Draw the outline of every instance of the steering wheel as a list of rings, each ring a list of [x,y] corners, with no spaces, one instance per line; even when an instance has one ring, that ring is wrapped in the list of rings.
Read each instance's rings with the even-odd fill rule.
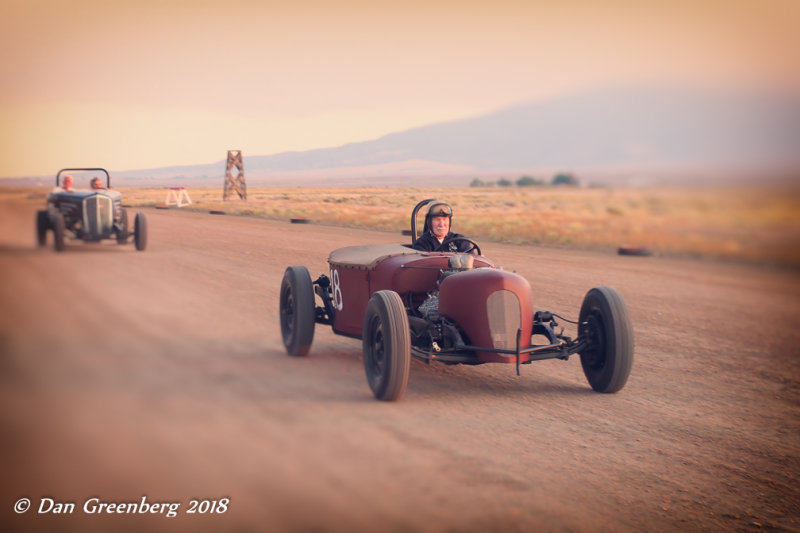
[[[465,251],[459,253],[477,253],[477,255],[482,255],[479,245],[473,240],[469,238],[461,236],[456,236],[444,240],[437,249],[436,251],[447,251],[446,246],[453,242],[466,241],[472,245]]]

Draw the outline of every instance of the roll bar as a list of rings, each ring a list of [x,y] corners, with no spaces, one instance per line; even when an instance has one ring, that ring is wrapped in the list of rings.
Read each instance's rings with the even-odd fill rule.
[[[415,206],[412,212],[411,219],[411,227],[412,245],[416,242],[417,238],[417,228],[416,217],[418,212],[420,208],[436,199],[430,198],[421,201]]]
[[[110,187],[110,176],[107,170],[103,168],[65,168],[58,171],[55,178],[55,183],[56,187],[60,187],[60,177],[62,173],[67,172],[76,172],[80,171],[91,172],[103,172],[106,176],[106,188],[109,189]]]

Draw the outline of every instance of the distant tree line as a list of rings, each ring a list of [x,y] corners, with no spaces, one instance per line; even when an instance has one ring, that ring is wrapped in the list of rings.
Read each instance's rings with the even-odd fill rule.
[[[526,175],[522,175],[514,182],[504,178],[500,178],[494,182],[490,181],[485,181],[475,177],[470,184],[470,187],[490,187],[494,186],[505,187],[509,187],[515,185],[519,187],[540,186],[549,185],[545,180]],[[579,186],[580,182],[572,173],[558,173],[552,179],[549,184],[552,186]]]

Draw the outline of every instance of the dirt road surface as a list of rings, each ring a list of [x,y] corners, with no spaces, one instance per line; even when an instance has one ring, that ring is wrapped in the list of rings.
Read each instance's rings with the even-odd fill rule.
[[[328,251],[344,245],[407,240],[398,233],[374,232],[168,210],[146,210],[150,231],[149,248],[141,254],[130,245],[72,243],[64,253],[34,247],[34,207],[4,204],[0,209],[0,421],[2,425],[0,527],[10,531],[337,531],[800,531],[800,274],[787,270],[686,260],[483,243],[483,253],[532,281],[535,307],[576,318],[584,293],[596,284],[614,286],[625,297],[635,330],[635,361],[628,385],[616,395],[597,394],[588,387],[577,357],[526,365],[518,378],[512,365],[446,366],[413,361],[406,398],[396,404],[374,401],[364,376],[359,343],[318,326],[308,358],[287,357],[281,343],[277,313],[279,283],[287,265],[306,265],[314,276],[325,272]],[[134,513],[110,514],[96,510],[99,503],[135,503]],[[137,512],[159,503],[180,503],[175,516]],[[208,503],[189,514],[191,500]]]

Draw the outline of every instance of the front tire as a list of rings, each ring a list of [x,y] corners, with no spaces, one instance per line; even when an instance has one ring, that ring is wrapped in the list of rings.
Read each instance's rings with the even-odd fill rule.
[[[59,252],[64,250],[65,242],[65,231],[66,231],[64,218],[62,213],[58,212],[53,214],[50,221],[54,237],[54,247],[55,251]]]
[[[145,215],[142,213],[137,213],[134,222],[134,242],[137,251],[145,251],[147,244],[147,225]]]
[[[367,380],[376,398],[385,401],[396,401],[402,398],[406,390],[410,368],[410,332],[408,318],[401,297],[395,292],[387,290],[375,292],[368,302],[363,323],[363,358]]]
[[[50,226],[50,217],[48,211],[44,210],[37,211],[36,222],[37,240],[38,246],[42,247],[46,245],[46,234]]]
[[[580,312],[579,334],[589,342],[587,348],[581,351],[580,358],[584,373],[594,391],[605,393],[613,393],[621,390],[626,383],[631,370],[633,359],[633,331],[626,306],[620,294],[612,288],[602,286],[593,288],[586,294]]]
[[[282,338],[288,354],[294,356],[305,356],[309,353],[313,338],[315,326],[315,302],[313,285],[308,270],[303,266],[289,266],[285,271],[281,286],[279,302],[279,310]]]

